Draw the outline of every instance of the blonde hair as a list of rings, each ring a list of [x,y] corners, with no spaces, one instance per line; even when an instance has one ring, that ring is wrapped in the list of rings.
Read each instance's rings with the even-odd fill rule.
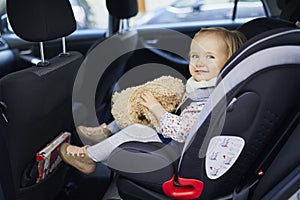
[[[246,40],[246,37],[240,32],[236,30],[229,30],[222,27],[211,27],[207,28],[201,28],[201,30],[195,34],[194,38],[199,36],[200,34],[205,33],[214,33],[222,35],[227,46],[227,56],[228,58],[232,56],[235,51],[243,45]]]

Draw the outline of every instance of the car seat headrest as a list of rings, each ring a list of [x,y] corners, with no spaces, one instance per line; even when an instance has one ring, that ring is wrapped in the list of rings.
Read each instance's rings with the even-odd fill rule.
[[[300,1],[298,0],[277,0],[277,4],[278,6],[281,10],[280,18],[287,20],[288,20],[295,23],[295,22],[300,21]]]
[[[106,0],[106,5],[108,10],[110,14],[111,15],[117,18],[122,19],[127,19],[134,16],[138,13],[138,7],[137,0]]]
[[[290,27],[294,28],[296,27],[295,24],[289,21],[281,19],[275,18],[269,18],[265,17],[267,18],[259,18],[249,21],[237,28],[237,29],[245,35],[247,39],[249,39],[257,35],[267,31],[279,28],[283,28]]]
[[[239,63],[250,55],[261,50],[263,48],[270,48],[276,46],[280,46],[289,44],[290,45],[299,45],[299,40],[297,39],[299,36],[299,32],[300,30],[296,28],[285,27],[283,28],[279,28],[267,31],[264,32],[246,41],[243,46],[238,49],[228,60],[220,72],[218,78],[217,84]],[[289,35],[289,37],[284,37],[285,35]]]
[[[68,0],[20,0],[7,0],[7,12],[8,16],[11,26],[14,31],[16,35],[25,40],[33,42],[42,42],[64,37],[72,33],[76,28],[76,23],[72,8]]]

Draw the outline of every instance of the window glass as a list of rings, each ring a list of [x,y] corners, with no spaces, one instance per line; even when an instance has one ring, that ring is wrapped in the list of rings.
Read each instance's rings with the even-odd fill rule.
[[[234,0],[159,0],[138,0],[139,6],[139,14],[131,20],[131,24],[136,26],[140,25],[155,24],[164,24],[187,22],[219,20],[232,20]],[[105,0],[70,0],[79,29],[95,28],[106,29],[108,25],[108,13],[105,4]],[[239,0],[237,7],[236,20],[242,23],[254,18],[266,16],[261,0]]]
[[[242,1],[238,2],[237,8],[236,19],[242,19],[262,17],[266,16],[263,6],[262,2],[261,1],[249,0],[247,1]]]
[[[70,0],[76,21],[77,21],[77,29],[91,29],[95,28],[100,29],[107,29],[108,25],[108,12],[106,8],[105,2],[107,1],[103,0]]]
[[[134,21],[136,25],[149,24],[175,23],[184,22],[203,21],[220,20],[232,20],[234,1],[232,0],[163,0],[165,1],[157,0],[146,0],[145,6],[145,10],[138,20]],[[245,22],[251,19],[259,17],[266,16],[263,6],[262,2],[259,0],[240,0],[237,6],[237,11],[235,20],[238,20],[242,22]]]

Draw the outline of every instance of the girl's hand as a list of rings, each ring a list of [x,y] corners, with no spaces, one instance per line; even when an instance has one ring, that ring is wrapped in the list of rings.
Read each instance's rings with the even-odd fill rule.
[[[150,110],[150,108],[158,104],[160,105],[160,104],[157,100],[152,94],[151,92],[147,91],[142,95],[141,96],[142,99],[141,104]]]
[[[142,95],[141,96],[142,99],[141,104],[147,108],[156,118],[159,121],[162,117],[166,111],[162,106],[152,94],[152,93],[147,91]]]

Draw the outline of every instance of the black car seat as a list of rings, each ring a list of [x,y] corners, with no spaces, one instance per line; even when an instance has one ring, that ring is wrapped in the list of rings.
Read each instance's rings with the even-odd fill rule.
[[[61,189],[64,182],[64,177],[67,170],[67,166],[63,164],[59,165],[55,170],[40,183],[36,183],[37,177],[37,166],[35,160],[36,153],[44,147],[62,131],[74,131],[74,125],[72,115],[72,89],[77,71],[83,60],[83,56],[77,52],[66,52],[65,45],[61,54],[48,60],[43,55],[43,42],[56,39],[63,37],[63,45],[65,42],[65,37],[73,32],[76,28],[76,23],[71,6],[68,0],[33,0],[27,1],[7,0],[7,14],[14,32],[21,38],[27,41],[40,43],[41,51],[41,61],[37,65],[7,75],[0,80],[1,126],[0,125],[1,141],[1,173],[1,185],[6,199],[26,199],[30,200],[45,199],[54,199]]]
[[[300,4],[298,0],[277,0],[277,4],[278,6],[281,10],[280,18],[286,20],[290,21],[294,23],[298,23],[296,22],[300,20],[300,11],[299,13],[300,8]]]
[[[120,26],[119,30],[105,39],[98,41],[90,48],[82,68],[77,78],[78,81],[75,85],[75,90],[74,101],[79,105],[74,118],[75,118],[77,125],[83,125],[94,126],[103,122],[108,122],[112,120],[111,109],[111,99],[113,91],[116,89],[116,84],[119,79],[125,72],[126,68],[126,64],[128,60],[137,46],[138,36],[137,31],[133,28],[129,28],[129,19],[137,14],[138,11],[137,0],[106,0],[106,4],[110,17],[119,22]],[[114,55],[118,55],[115,59],[109,60]],[[96,113],[96,116],[89,116],[90,113]],[[93,84],[82,84],[88,82]],[[83,96],[79,94],[86,94]]]
[[[299,199],[300,191],[300,155],[298,151],[300,143],[300,126],[299,119],[300,113],[299,113],[296,126],[290,128],[292,132],[284,143],[280,151],[275,152],[276,156],[268,168],[264,173],[254,191],[249,198],[254,200],[258,199],[267,200],[295,199]]]
[[[281,8],[281,12],[279,17],[267,17],[257,18],[248,22],[247,22],[239,27],[237,29],[245,35],[247,39],[249,39],[255,36],[260,33],[278,28],[289,27],[296,27],[298,23],[296,22],[300,20],[300,4],[298,0],[277,0],[277,5],[280,10]]]
[[[300,111],[299,105],[300,95],[297,88],[300,87],[300,50],[300,30],[293,28],[283,28],[265,32],[247,41],[244,46],[235,53],[220,73],[217,85],[200,115],[196,124],[187,139],[177,163],[173,155],[177,153],[165,148],[161,149],[162,144],[139,143],[133,142],[124,144],[111,154],[107,164],[119,175],[117,184],[119,193],[123,199],[206,199],[231,198],[235,187],[242,181],[257,174],[255,170],[262,162],[265,154],[269,152],[275,142],[290,124]],[[140,166],[140,171],[121,170],[123,166],[135,166],[135,170]],[[235,149],[235,146],[239,151],[235,154],[230,154],[222,148]],[[149,170],[143,173],[144,163],[156,170]],[[213,164],[216,159],[220,161],[218,165]]]
[[[261,18],[257,18],[249,21],[237,28],[237,30],[243,33],[247,39],[249,39],[261,33],[271,30],[279,28],[289,27],[294,28],[296,27],[295,23],[294,23],[290,21],[278,18],[275,18],[263,17]]]

